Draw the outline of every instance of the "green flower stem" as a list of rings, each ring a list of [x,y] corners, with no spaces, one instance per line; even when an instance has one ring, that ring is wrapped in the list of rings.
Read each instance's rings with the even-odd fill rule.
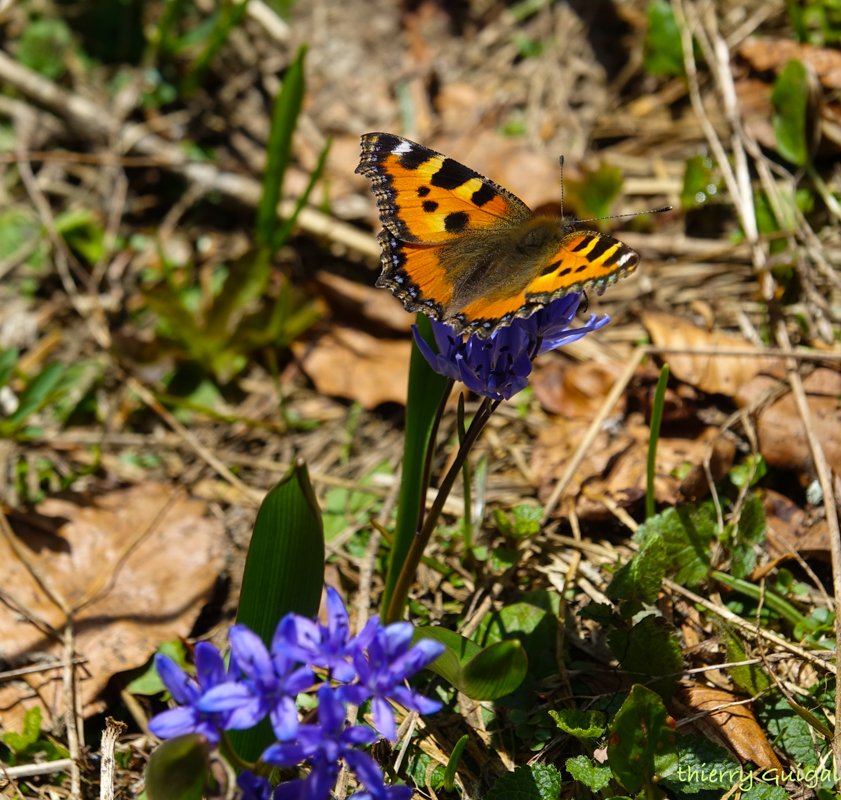
[[[784,599],[768,589],[764,590],[763,604],[774,611],[795,626],[803,622],[805,618],[800,612]],[[763,594],[758,586],[748,582],[718,571],[714,571],[711,576],[729,588],[742,594],[754,600],[759,601]]]
[[[425,519],[423,526],[416,536],[406,557],[394,588],[384,622],[388,624],[402,619],[403,612],[416,571],[449,494],[468,454],[490,416],[500,403],[486,398],[480,407],[470,426],[454,461],[440,486],[434,502]],[[421,504],[426,499],[422,495]]]
[[[436,441],[440,422],[445,411],[446,405],[455,382],[452,378],[448,378],[433,422],[425,456],[421,487],[417,529],[420,530],[423,526],[426,508],[426,497],[430,480],[432,464],[436,448]]]
[[[256,765],[249,762],[243,759],[236,753],[227,736],[227,733],[223,731],[221,737],[219,744],[219,748],[222,754],[226,759],[238,773],[246,769],[255,771]]]

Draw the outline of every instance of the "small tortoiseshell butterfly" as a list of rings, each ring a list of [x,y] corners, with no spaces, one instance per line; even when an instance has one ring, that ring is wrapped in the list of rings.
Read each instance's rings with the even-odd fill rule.
[[[552,216],[536,216],[518,197],[456,161],[401,137],[385,133],[367,133],[362,138],[362,157],[356,171],[372,180],[383,228],[377,239],[381,242],[383,271],[376,286],[391,288],[409,311],[421,311],[452,326],[457,334],[465,332],[487,338],[498,328],[510,324],[515,317],[527,317],[559,296],[593,287],[599,294],[609,285],[635,270],[640,260],[636,252],[610,236],[590,231],[575,231],[575,222]]]

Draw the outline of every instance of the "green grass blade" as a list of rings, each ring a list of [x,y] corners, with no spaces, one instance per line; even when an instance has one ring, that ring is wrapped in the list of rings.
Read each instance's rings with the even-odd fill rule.
[[[281,195],[284,175],[290,160],[293,134],[302,105],[305,90],[304,69],[305,46],[303,46],[285,74],[281,90],[274,103],[271,127],[267,148],[267,161],[263,179],[263,195],[258,209],[256,221],[256,232],[257,240],[260,245],[269,246],[273,239],[277,221],[277,208]]]
[[[12,347],[0,352],[0,388],[7,384],[11,377],[15,366],[19,357],[19,352],[16,347]]]
[[[320,155],[315,168],[311,174],[309,182],[304,192],[298,200],[291,216],[284,221],[272,240],[272,250],[276,252],[287,240],[294,226],[301,211],[306,204],[317,182],[321,178],[332,143],[332,136],[327,141]]]
[[[444,789],[451,793],[455,787],[455,780],[456,772],[461,760],[464,749],[470,737],[466,734],[459,739],[453,749],[445,770],[444,783]]]
[[[210,33],[206,45],[193,64],[191,69],[183,84],[183,91],[186,96],[192,95],[201,83],[205,73],[218,52],[226,42],[232,30],[239,24],[246,12],[248,0],[236,3],[231,0],[222,3],[216,23]]]
[[[267,494],[259,510],[247,558],[236,622],[248,625],[269,646],[279,620],[291,611],[310,618],[317,614],[322,591],[325,550],[321,515],[305,464],[299,459],[289,471]],[[268,721],[246,731],[230,731],[230,740],[237,753],[247,761],[254,761],[275,738]]]
[[[5,420],[6,424],[13,429],[21,424],[32,414],[44,407],[50,400],[50,396],[57,387],[65,371],[65,366],[57,362],[48,365],[30,382],[20,396],[18,409]]]
[[[657,386],[652,411],[647,466],[646,499],[646,519],[655,515],[655,505],[654,484],[657,446],[659,438],[662,419],[665,394],[668,379],[669,369],[668,364],[663,364]]]
[[[387,614],[398,576],[417,532],[417,525],[421,499],[421,487],[425,456],[437,410],[447,383],[447,379],[433,371],[417,347],[413,344],[411,358],[405,428],[405,438],[402,473],[394,538],[382,601],[382,614]],[[422,337],[436,349],[430,320],[422,313],[417,315],[417,326]]]

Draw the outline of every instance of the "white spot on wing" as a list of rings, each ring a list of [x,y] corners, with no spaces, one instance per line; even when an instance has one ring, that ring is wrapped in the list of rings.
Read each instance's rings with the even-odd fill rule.
[[[630,252],[622,256],[618,262],[617,266],[621,267],[625,265],[629,261],[633,260],[636,253]]]
[[[399,156],[411,152],[412,148],[412,144],[408,142],[402,141],[392,151],[393,154]]]

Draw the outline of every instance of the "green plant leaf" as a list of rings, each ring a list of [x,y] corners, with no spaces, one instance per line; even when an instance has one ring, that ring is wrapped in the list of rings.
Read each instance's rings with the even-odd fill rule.
[[[133,679],[127,684],[126,688],[131,694],[148,696],[152,696],[165,691],[166,689],[156,669],[154,657],[152,657],[145,667],[141,668]],[[178,639],[162,643],[155,653],[167,656],[183,669],[187,667],[186,650],[183,640]]]
[[[765,541],[766,527],[766,520],[764,507],[758,493],[754,492],[746,497],[739,520],[731,550],[731,572],[737,578],[744,578],[752,572],[756,564],[756,553],[753,545],[760,545]]]
[[[773,741],[774,745],[782,748],[791,761],[804,768],[817,766],[829,750],[829,744],[814,737],[809,724],[793,710],[786,699],[782,697],[775,704],[760,704],[755,711],[758,720]]]
[[[293,135],[301,109],[305,90],[304,65],[306,47],[303,45],[285,73],[282,86],[273,106],[271,127],[267,147],[267,160],[263,180],[263,195],[257,212],[256,225],[257,243],[270,248],[278,223],[277,208],[280,199],[285,172],[290,161]]]
[[[631,680],[647,680],[650,678],[680,672],[682,668],[682,650],[680,642],[673,628],[661,618],[653,615],[644,616],[631,630],[618,628],[610,632],[607,637],[607,645],[619,661],[622,669],[632,673]],[[652,683],[651,688],[667,702],[678,685],[677,676]]]
[[[23,728],[21,733],[11,731],[7,732],[2,735],[2,741],[17,755],[23,755],[33,745],[38,741],[42,720],[42,712],[39,706],[35,706],[25,711],[24,717]]]
[[[201,800],[207,781],[209,766],[210,745],[206,738],[196,734],[189,734],[164,741],[152,754],[145,770],[146,793],[149,800]]]
[[[17,59],[20,63],[54,81],[62,77],[67,69],[67,58],[73,48],[73,39],[71,31],[66,22],[60,17],[46,17],[29,23],[24,29],[18,40]]]
[[[685,210],[697,208],[709,201],[717,199],[720,188],[720,179],[713,176],[713,161],[708,157],[699,155],[691,158],[686,161],[684,173],[683,186],[680,197],[681,205]]]
[[[245,624],[261,637],[268,648],[279,621],[286,613],[293,612],[306,617],[314,617],[318,611],[322,591],[325,549],[320,510],[304,462],[299,459],[290,470],[266,495],[257,515],[245,567],[236,622]],[[264,749],[276,739],[267,718],[255,728],[245,731],[230,731],[230,740],[240,756],[249,761],[256,761]]]
[[[799,60],[790,60],[776,79],[771,98],[775,111],[773,118],[773,125],[776,141],[776,148],[780,155],[788,161],[800,167],[805,166],[809,159],[809,143],[807,137],[807,113],[809,97],[809,83],[806,68]]]
[[[584,170],[584,177],[582,181],[567,180],[567,195],[571,204],[582,218],[600,218],[609,215],[613,204],[620,195],[623,183],[622,173],[619,169],[603,162],[596,171]]]
[[[623,787],[632,792],[638,792],[643,788],[652,793],[660,780],[673,774],[678,769],[678,753],[676,745],[675,722],[668,714],[661,698],[654,692],[636,683],[611,724],[608,746],[608,762],[614,776]]]
[[[424,460],[437,410],[447,383],[447,378],[433,371],[413,341],[411,356],[407,405],[405,417],[405,433],[402,474],[398,502],[397,518],[381,606],[383,618],[386,619],[396,582],[416,534],[421,498],[421,488]],[[417,324],[420,335],[437,352],[431,325],[428,317],[422,313],[417,315]]]
[[[612,778],[611,768],[596,765],[584,754],[567,760],[565,766],[567,770],[575,780],[585,784],[592,792],[597,792],[608,786]]]
[[[66,369],[61,363],[56,362],[46,366],[37,376],[30,381],[18,399],[18,409],[0,422],[0,436],[9,435],[19,429],[31,415],[39,411],[56,398],[57,389]]]
[[[648,7],[648,25],[644,45],[644,70],[653,75],[668,75],[679,77],[685,74],[685,67],[680,32],[670,4],[666,2],[651,2]]]
[[[520,536],[534,535],[540,531],[540,520],[543,514],[543,508],[540,506],[536,506],[524,504],[519,504],[513,508],[511,514],[513,521],[513,535]]]
[[[555,644],[558,620],[554,613],[528,602],[522,602],[509,605],[485,615],[473,638],[484,646],[507,640],[517,640],[522,646],[528,659],[530,673],[538,679],[544,678],[557,672],[557,664],[555,654]]]
[[[497,780],[491,790],[484,796],[483,800],[558,800],[561,786],[561,776],[557,769],[550,765],[537,763],[533,765],[517,767],[513,772],[508,772]]]
[[[413,639],[430,638],[443,643],[447,650],[428,668],[448,681],[456,688],[475,700],[494,700],[515,690],[524,680],[528,667],[528,661],[524,650],[516,640],[501,641],[483,649],[474,642],[456,633],[440,627],[425,627],[417,630]]]
[[[751,787],[741,793],[740,800],[785,800],[789,797],[786,787],[768,784],[754,783]]]
[[[605,592],[609,598],[623,600],[638,600],[650,605],[656,602],[666,568],[666,550],[661,538],[657,536],[650,536],[633,558],[617,570]]]
[[[736,487],[741,488],[750,477],[751,485],[752,486],[759,482],[767,473],[767,463],[760,453],[754,455],[750,455],[741,463],[732,467],[728,474],[729,479]],[[751,478],[751,467],[753,467],[753,473]]]
[[[676,771],[662,781],[662,787],[683,794],[695,794],[704,790],[728,789],[737,781],[744,778],[743,787],[747,788],[749,780],[749,767],[743,770],[739,762],[735,761],[723,747],[701,736],[689,735],[677,737],[678,766]]]
[[[761,664],[751,664],[727,668],[728,674],[737,686],[751,696],[756,695],[772,686],[772,680],[765,672]],[[737,634],[723,620],[716,620],[714,624],[719,638],[726,647],[726,662],[739,662],[748,660],[748,656],[745,648]]]
[[[18,361],[19,356],[19,352],[16,347],[12,347],[0,352],[0,388],[6,385],[11,378],[14,368]]]
[[[633,539],[642,545],[650,536],[659,535],[666,549],[668,569],[675,571],[675,581],[690,587],[696,585],[706,577],[710,566],[710,546],[715,536],[717,525],[714,505],[710,500],[697,505],[686,504],[676,508],[670,508],[661,514],[646,520],[639,528]]]
[[[669,373],[668,363],[662,365],[655,393],[651,414],[649,443],[647,457],[646,497],[645,504],[647,519],[653,517],[656,509],[654,485],[656,462],[656,453],[659,439]]]
[[[564,709],[560,711],[550,710],[550,714],[557,724],[558,728],[582,741],[600,738],[605,732],[605,721],[604,714],[598,711],[583,711],[576,709]]]
[[[459,740],[454,747],[449,758],[445,772],[444,781],[444,787],[446,791],[453,791],[455,784],[455,776],[464,750],[466,745],[469,740],[469,735],[465,734]]]

